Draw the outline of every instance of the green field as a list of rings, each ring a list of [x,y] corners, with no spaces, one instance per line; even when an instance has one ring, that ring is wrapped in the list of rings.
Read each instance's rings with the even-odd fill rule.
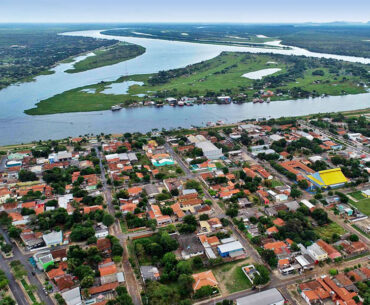
[[[349,193],[349,195],[357,200],[362,200],[366,198],[363,196],[361,191],[357,191],[355,192]]]
[[[101,49],[94,52],[95,56],[90,56],[81,61],[74,64],[73,69],[66,70],[65,72],[70,73],[76,73],[114,64],[131,59],[143,54],[145,52],[145,48],[141,46],[133,44],[123,43],[118,43],[116,45]]]
[[[351,204],[357,208],[363,213],[368,216],[370,215],[370,198],[365,198],[367,199],[358,200],[360,201],[356,202],[351,201]]]
[[[251,101],[260,89],[270,90],[281,93],[279,96],[275,95],[272,100],[282,100],[304,98],[313,95],[318,96],[322,94],[333,95],[365,93],[366,89],[358,85],[359,81],[365,82],[362,77],[365,66],[337,61],[328,61],[324,59],[308,58],[292,56],[252,54],[236,52],[224,52],[213,59],[178,69],[164,71],[150,75],[137,75],[121,78],[114,82],[104,82],[70,90],[54,96],[38,103],[37,107],[24,111],[28,114],[37,115],[70,112],[107,110],[113,105],[121,103],[125,106],[148,99],[159,100],[170,96],[178,98],[185,96],[206,96],[211,98],[210,103],[214,102],[217,96],[225,94],[230,95],[238,99],[239,94],[244,93],[246,97],[241,98],[241,102]],[[107,87],[113,83],[119,83],[128,80],[144,82],[143,86],[135,85],[130,87],[128,93],[117,95],[100,93]],[[241,76],[246,73],[256,71],[267,68],[278,68],[282,70],[270,76],[264,77],[262,81],[252,80]],[[319,69],[324,75],[313,75],[312,73]],[[95,93],[82,92],[85,89],[94,89]],[[150,97],[138,97],[137,94],[143,94]],[[268,82],[269,86],[264,86],[264,81]]]
[[[325,226],[318,227],[314,229],[314,231],[318,236],[320,239],[327,240],[331,240],[332,237],[334,233],[339,234],[337,235],[342,235],[346,233],[346,231],[339,225],[337,223],[331,222],[331,223]]]

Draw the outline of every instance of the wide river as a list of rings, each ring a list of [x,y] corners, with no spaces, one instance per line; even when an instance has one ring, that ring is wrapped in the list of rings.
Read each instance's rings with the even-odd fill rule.
[[[221,51],[240,51],[256,53],[275,53],[291,55],[301,55],[339,59],[355,62],[370,63],[370,59],[326,54],[314,53],[295,47],[288,50],[242,47],[223,46],[128,37],[110,36],[102,35],[98,30],[66,33],[70,35],[122,40],[138,44],[146,47],[146,52],[142,55],[131,60],[113,65],[79,73],[71,74],[63,72],[72,67],[73,63],[65,63],[57,65],[54,69],[54,74],[37,77],[35,81],[10,86],[0,91],[0,145],[23,143],[41,139],[55,139],[92,133],[115,133],[139,131],[144,132],[153,129],[199,126],[211,121],[223,120],[227,123],[235,122],[245,119],[264,117],[296,116],[316,113],[362,109],[370,106],[370,93],[360,95],[274,102],[267,104],[257,104],[249,103],[238,105],[205,105],[190,107],[165,107],[161,108],[145,107],[126,109],[117,112],[105,111],[59,114],[39,116],[29,116],[24,114],[24,110],[31,108],[39,101],[70,89],[99,82],[103,80],[107,81],[114,80],[123,75],[128,75],[154,72],[181,67],[217,56]],[[74,60],[82,60],[83,56]]]

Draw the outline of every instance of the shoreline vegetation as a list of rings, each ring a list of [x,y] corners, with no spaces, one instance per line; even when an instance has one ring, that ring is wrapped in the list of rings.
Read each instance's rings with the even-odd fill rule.
[[[290,119],[296,119],[294,120],[303,119],[310,119],[319,118],[341,114],[345,116],[354,117],[364,116],[369,117],[370,115],[370,108],[363,108],[363,109],[343,111],[336,112],[320,113],[301,116],[284,116],[279,118],[275,118],[275,120]],[[23,150],[30,149],[36,144],[43,140],[35,140],[30,143],[25,143],[2,145],[0,147],[0,152],[11,150],[15,151],[19,150]],[[242,120],[238,122],[214,126],[192,127],[200,130],[220,129],[225,127],[236,126],[239,124],[245,123],[254,120]],[[190,128],[180,128],[184,132],[190,131]],[[113,134],[116,137],[122,134],[118,132]],[[91,136],[95,136],[92,133]],[[62,140],[61,138],[56,140]],[[1,152],[0,155],[1,158]]]
[[[366,93],[370,80],[367,65],[352,63],[330,59],[272,54],[253,54],[241,52],[223,52],[215,58],[181,68],[150,74],[126,76],[111,82],[103,82],[69,90],[39,102],[34,108],[25,110],[26,115],[41,115],[72,112],[82,112],[108,110],[113,106],[118,104],[122,107],[133,107],[149,105],[156,103],[165,103],[167,98],[171,97],[178,100],[184,96],[197,98],[195,103],[220,103],[219,96],[229,96],[232,101],[238,103],[251,102],[255,99],[277,101],[314,97]],[[274,74],[265,76],[260,79],[250,79],[242,76],[247,73],[261,71],[268,68],[281,69]],[[141,82],[129,86],[127,92],[123,89],[115,90],[114,94],[108,94],[104,91],[112,86],[124,85],[126,81]]]
[[[75,63],[72,68],[65,71],[67,73],[78,73],[97,68],[111,65],[132,59],[145,53],[145,48],[139,45],[121,42],[112,46],[106,47],[93,51],[94,56],[90,56],[82,60]]]

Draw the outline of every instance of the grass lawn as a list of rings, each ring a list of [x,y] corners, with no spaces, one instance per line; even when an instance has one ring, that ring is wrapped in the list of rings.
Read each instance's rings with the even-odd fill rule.
[[[183,68],[174,72],[176,76],[171,77],[168,82],[151,85],[148,80],[157,76],[156,74],[138,75],[123,77],[114,82],[106,82],[73,89],[54,96],[38,103],[35,108],[26,110],[25,114],[38,115],[69,112],[96,111],[110,109],[112,105],[121,104],[127,106],[133,102],[142,101],[147,98],[136,96],[141,94],[151,96],[155,91],[167,96],[181,97],[186,96],[197,96],[206,95],[210,90],[218,96],[228,91],[228,95],[235,95],[241,93],[247,94],[249,102],[256,91],[253,87],[254,80],[242,77],[243,74],[269,68],[278,68],[282,70],[274,74],[275,77],[285,73],[293,66],[292,57],[263,54],[249,54],[238,52],[224,52],[218,56],[212,59]],[[337,76],[319,63],[314,63],[325,72],[323,76],[313,76],[312,72],[317,69],[307,68],[303,73],[303,77],[282,84],[276,88],[266,88],[274,91],[278,89],[289,90],[295,87],[299,87],[308,92],[315,91],[319,94],[340,95],[344,92],[353,94],[366,92],[364,88],[358,87],[359,77],[346,75],[346,79]],[[130,87],[127,94],[104,94],[100,92],[113,83],[119,83],[127,80],[144,82],[143,86],[135,85]],[[293,99],[288,95],[272,97],[272,100]],[[307,67],[311,66],[313,59],[307,59]],[[94,93],[84,92],[83,89],[92,89]],[[269,62],[277,62],[273,66]],[[157,97],[150,98],[158,101]]]
[[[213,268],[212,270],[214,274],[220,285],[221,290],[226,289],[228,293],[232,293],[246,289],[251,288],[252,284],[244,274],[241,267],[248,264],[247,259],[242,261],[238,261],[229,263]]]
[[[347,232],[339,225],[336,223],[332,222],[328,225],[324,226],[315,228],[314,231],[319,237],[319,238],[324,239],[331,240],[333,234],[335,233],[339,235],[342,235]]]
[[[363,196],[361,191],[357,191],[355,192],[349,193],[349,195],[357,200],[361,200],[366,198]]]
[[[281,181],[277,180],[271,180],[271,187],[274,188],[278,186],[282,186],[284,185]]]
[[[351,201],[351,204],[356,207],[363,213],[368,216],[370,215],[370,198],[366,198],[366,199],[359,200],[358,202]]]
[[[159,170],[159,173],[161,173],[165,175],[165,178],[163,179],[171,178],[175,178],[183,175],[183,172],[180,166],[176,165],[167,165],[165,166],[157,167],[155,168]]]

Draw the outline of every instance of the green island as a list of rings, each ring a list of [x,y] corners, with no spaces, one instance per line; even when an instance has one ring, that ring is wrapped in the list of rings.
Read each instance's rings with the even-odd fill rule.
[[[369,37],[369,24],[359,25],[355,25],[336,23],[332,24],[301,24],[298,26],[290,24],[270,25],[236,24],[215,24],[203,26],[198,24],[165,24],[129,25],[122,29],[110,29],[103,32],[103,34],[109,35],[171,40],[215,44],[257,47],[274,48],[273,46],[263,45],[264,43],[276,40],[281,40],[283,45],[300,47],[314,52],[353,56],[366,57],[370,57]]]
[[[198,102],[217,103],[217,96],[229,95],[233,100],[241,103],[250,102],[255,98],[262,98],[266,92],[272,91],[271,101],[315,97],[326,95],[358,94],[367,92],[366,87],[370,81],[367,65],[352,63],[330,59],[301,57],[272,54],[253,54],[237,52],[224,52],[215,58],[182,68],[159,72],[154,74],[126,76],[112,82],[103,82],[69,90],[39,102],[35,107],[24,112],[30,115],[41,115],[57,113],[108,110],[113,105],[119,104],[123,107],[143,105],[143,101],[162,101],[168,97],[180,98],[185,96],[198,98]],[[112,86],[121,84],[126,81],[142,82],[142,85],[135,83],[129,87],[128,91],[121,94],[107,94],[103,91]],[[244,74],[265,69],[281,69],[273,74],[265,76],[261,79],[251,79],[243,76]]]
[[[145,48],[141,46],[124,42],[120,42],[115,45],[107,47],[94,51],[95,56],[90,56],[74,64],[73,69],[69,69],[64,72],[71,73],[76,73],[114,64],[131,59],[143,54],[145,52]]]

